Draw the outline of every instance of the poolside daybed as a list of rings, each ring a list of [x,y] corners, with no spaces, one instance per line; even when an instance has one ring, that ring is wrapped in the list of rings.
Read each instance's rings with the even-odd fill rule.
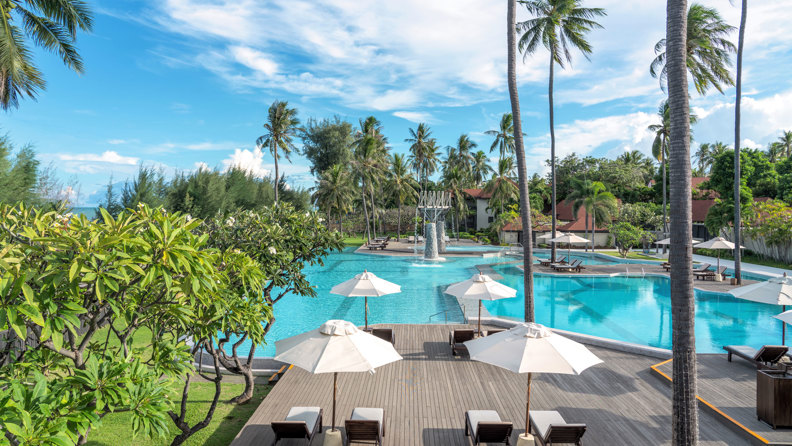
[[[537,437],[542,445],[567,444],[581,445],[581,439],[586,430],[586,424],[570,424],[565,421],[558,411],[530,411],[530,424],[531,432],[536,434]]]
[[[702,271],[694,271],[693,274],[696,279],[709,280],[714,280],[718,276],[723,276],[726,270],[726,266],[722,266],[716,271],[712,271],[708,270]]]
[[[474,445],[478,445],[482,443],[504,443],[509,445],[509,441],[513,428],[513,424],[509,422],[503,422],[497,412],[493,410],[469,410],[465,412],[465,436],[471,436]]]

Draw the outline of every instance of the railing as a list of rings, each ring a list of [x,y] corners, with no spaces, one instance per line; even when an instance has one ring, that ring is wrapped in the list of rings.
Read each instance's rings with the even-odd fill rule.
[[[455,310],[453,309],[447,309],[431,315],[429,317],[428,323],[431,323],[433,318],[440,315],[444,315],[444,324],[448,324],[448,313]],[[464,323],[468,322],[467,320],[465,306],[464,304],[460,304],[460,309],[462,313]]]

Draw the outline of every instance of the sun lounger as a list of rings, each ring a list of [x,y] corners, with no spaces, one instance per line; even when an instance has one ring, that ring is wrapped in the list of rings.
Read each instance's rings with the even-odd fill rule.
[[[460,355],[463,353],[467,353],[467,347],[463,343],[467,341],[473,340],[475,337],[475,329],[456,329],[451,331],[449,339],[453,355]]]
[[[704,263],[699,266],[700,267],[695,268],[694,267],[692,271],[695,273],[696,272],[704,272],[708,270],[711,266],[712,265],[708,263]]]
[[[503,422],[497,412],[493,410],[470,410],[465,412],[465,436],[471,436],[474,445],[478,445],[482,443],[504,443],[508,446],[513,427],[512,423],[508,422]]]
[[[751,347],[743,345],[731,345],[722,347],[728,353],[727,358],[730,363],[732,360],[732,356],[735,355],[739,357],[755,363],[757,365],[774,366],[784,357],[788,350],[788,346],[782,346],[766,345],[757,350]]]
[[[721,266],[717,272],[708,270],[704,271],[697,271],[693,273],[696,279],[707,280],[715,280],[716,277],[720,275],[721,276],[726,272],[726,266]]]
[[[395,338],[392,329],[388,328],[371,328],[371,334],[377,337],[387,341],[395,345]]]
[[[281,439],[290,438],[305,438],[309,445],[318,431],[320,434],[322,430],[322,409],[318,407],[292,407],[286,417],[286,421],[280,421],[272,422],[271,426],[275,434],[275,442],[272,444],[277,444]]]
[[[570,444],[581,445],[581,439],[586,430],[586,424],[570,424],[565,421],[558,411],[530,411],[530,432],[535,434],[535,438],[538,438],[542,445]]]
[[[562,264],[556,264],[550,266],[557,271],[575,271],[580,272],[582,261],[580,260],[575,260],[570,264],[566,265]]]
[[[352,413],[350,419],[345,421],[346,439],[346,446],[353,442],[365,442],[380,445],[382,445],[382,440],[385,434],[384,423],[384,409],[380,408],[355,408]]]
[[[540,265],[543,266],[550,266],[554,265],[567,264],[566,257],[562,257],[561,259],[556,262],[553,262],[549,259],[545,261],[540,261]]]

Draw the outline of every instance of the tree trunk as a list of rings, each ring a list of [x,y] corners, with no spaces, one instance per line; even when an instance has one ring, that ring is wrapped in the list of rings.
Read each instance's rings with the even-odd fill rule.
[[[275,194],[275,204],[278,204],[279,198],[279,183],[278,185],[279,179],[279,170],[277,152],[277,146],[274,146],[273,149],[275,176],[274,190]]]
[[[589,235],[589,215],[588,210],[589,209],[585,208],[585,233],[588,238]],[[588,245],[585,245],[585,250],[588,251]],[[593,251],[593,236],[592,238],[592,253]]]
[[[376,223],[377,225],[377,219],[375,206],[374,195],[374,187],[372,183],[371,186],[370,190],[371,206],[371,215],[373,234],[375,239],[377,238],[377,234],[376,229],[377,231]]]
[[[747,14],[747,0],[742,0],[742,8],[738,42],[736,76],[735,130],[734,178],[734,242],[735,246],[734,253],[734,276],[738,285],[742,284],[741,279],[741,209],[740,188],[741,184],[740,149],[741,94],[742,72],[742,61],[745,29]]]
[[[533,266],[532,243],[532,228],[527,173],[522,135],[520,110],[516,76],[516,0],[508,0],[507,24],[508,66],[507,71],[508,87],[513,118],[513,128],[518,170],[518,182],[520,194],[520,212],[522,223],[522,231],[524,278],[524,321],[529,322],[534,322]]]
[[[362,202],[364,210],[364,214],[366,225],[366,232],[367,240],[370,244],[371,238],[369,220],[368,212],[367,209],[365,189],[365,181],[363,181],[362,194]]]
[[[666,145],[665,135],[663,135],[661,145],[662,174],[662,196],[663,210],[663,236],[664,238],[668,235],[667,202],[667,170],[665,149]],[[663,245],[663,253],[665,254],[667,249],[667,245]]]
[[[596,233],[596,212],[592,212],[592,222],[591,237],[591,241],[592,253],[594,252],[595,246],[594,238]]]
[[[397,200],[398,206],[397,227],[397,242],[400,241],[401,217],[401,215],[402,205],[400,200]]]
[[[686,60],[687,0],[667,0],[667,35],[666,62],[670,111],[669,156],[671,163],[671,216],[670,285],[672,314],[673,368],[673,384],[672,445],[677,446],[697,446],[698,439],[697,382],[697,369],[695,343],[695,307],[692,271],[692,223],[689,104]]]
[[[549,100],[549,114],[551,145],[551,188],[552,210],[552,221],[551,225],[552,239],[556,238],[557,213],[556,212],[556,183],[555,160],[555,145],[554,122],[553,91],[555,53],[551,48],[550,53],[549,86],[548,85]],[[556,262],[556,243],[551,242],[551,261]]]

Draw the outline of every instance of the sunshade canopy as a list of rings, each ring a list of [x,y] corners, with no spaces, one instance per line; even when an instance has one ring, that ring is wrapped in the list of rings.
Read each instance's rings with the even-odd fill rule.
[[[502,332],[463,343],[468,347],[470,359],[491,364],[518,373],[544,373],[579,374],[586,369],[603,362],[582,344],[554,333],[542,325],[533,323],[524,323]]]
[[[551,241],[557,243],[586,243],[590,241],[590,240],[583,238],[571,233],[565,233],[555,238],[550,240]]]
[[[653,244],[660,245],[670,245],[671,243],[671,239],[669,238],[665,238],[665,239],[653,242],[655,243]]]
[[[765,281],[752,284],[733,289],[729,293],[738,298],[756,302],[778,305],[792,305],[792,277],[775,277]]]
[[[698,249],[723,249],[732,250],[735,248],[735,244],[722,237],[717,237],[701,243],[695,244],[694,247]],[[742,245],[740,248],[744,248]]]
[[[474,275],[469,279],[449,286],[445,291],[445,293],[456,297],[483,300],[495,300],[505,298],[511,298],[516,296],[517,290],[513,289],[494,280],[490,276],[478,273]]]
[[[368,271],[364,271],[353,278],[335,286],[331,289],[330,293],[350,297],[356,296],[363,297],[367,297],[380,296],[400,292],[401,290],[399,285],[392,283],[380,278]]]
[[[350,322],[341,320],[329,320],[317,329],[275,342],[277,354],[275,360],[295,365],[312,373],[355,372],[372,372],[376,368],[402,359],[391,343],[362,331]]]
[[[774,316],[773,317],[778,319],[786,323],[787,324],[792,324],[792,310],[790,310]]]

